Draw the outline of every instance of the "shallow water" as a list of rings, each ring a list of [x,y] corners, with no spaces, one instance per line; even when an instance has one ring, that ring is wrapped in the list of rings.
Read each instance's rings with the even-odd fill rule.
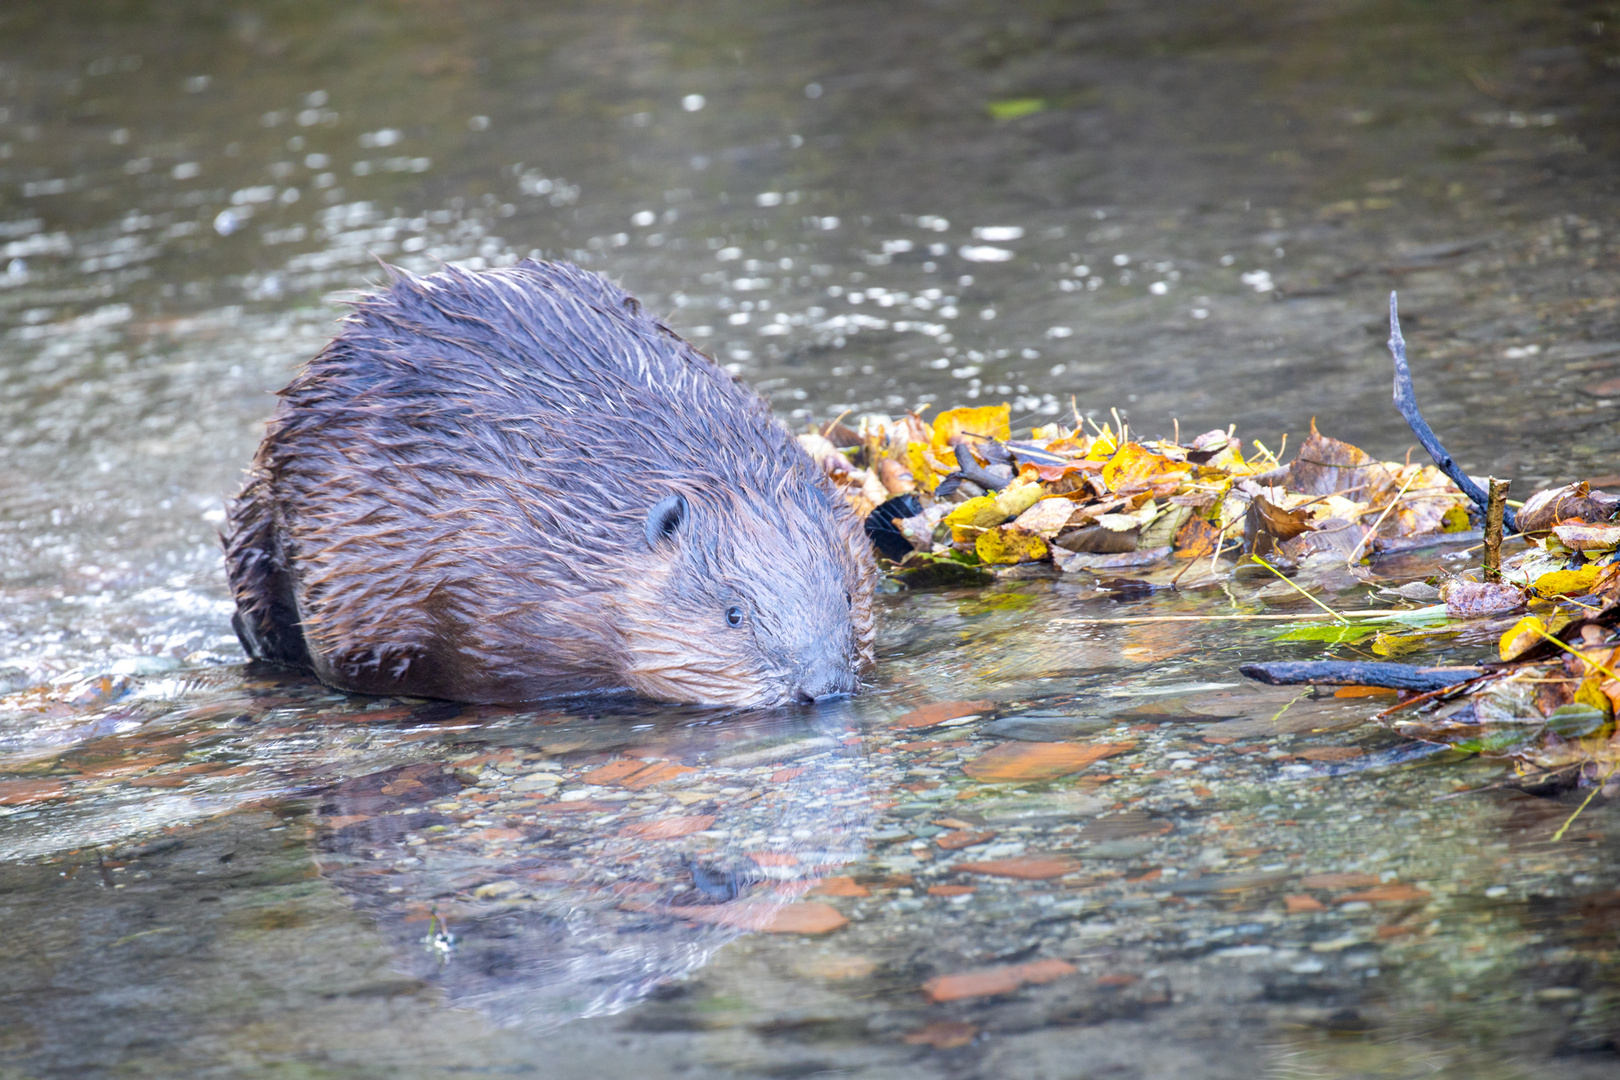
[[[1394,699],[1314,698],[1241,680],[1239,661],[1320,654],[1235,624],[1076,625],[1097,615],[1289,609],[1288,591],[1251,578],[1128,599],[1081,578],[886,598],[872,692],[829,709],[741,717],[617,702],[511,711],[353,698],[241,662],[214,534],[279,386],[331,333],[342,293],[379,280],[378,263],[495,265],[537,252],[609,273],[768,395],[786,419],[1008,399],[1021,422],[1120,408],[1149,433],[1227,425],[1274,448],[1310,425],[1393,458],[1413,441],[1389,402],[1383,303],[1398,287],[1425,411],[1468,470],[1515,477],[1516,491],[1617,470],[1616,72],[1615,18],[1599,5],[1494,4],[670,5],[293,5],[223,14],[208,6],[16,3],[0,11],[0,511],[0,902],[12,947],[0,972],[0,1075],[552,1075],[1197,1076],[1612,1075],[1617,1047],[1615,815],[1601,797],[1552,845],[1583,793],[1543,800],[1497,788],[1498,767],[1448,756],[1406,761],[1398,738],[1368,718]],[[1438,551],[1376,565],[1373,582],[1414,580],[1447,563]],[[1477,660],[1495,639],[1484,625],[1431,658]],[[1366,583],[1329,580],[1347,606],[1368,602]],[[1016,780],[986,770],[1030,746]]]

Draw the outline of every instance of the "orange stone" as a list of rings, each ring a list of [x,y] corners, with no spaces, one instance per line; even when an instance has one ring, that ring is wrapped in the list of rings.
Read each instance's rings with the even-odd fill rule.
[[[581,783],[600,786],[619,783],[628,777],[646,767],[646,762],[632,759],[619,759],[582,773],[576,778]]]
[[[1383,903],[1424,901],[1430,897],[1430,893],[1409,884],[1391,883],[1337,897],[1335,902],[1341,904],[1353,902]]]
[[[988,783],[1053,780],[1077,771],[1099,760],[1134,748],[1135,743],[1058,743],[1008,742],[995,747],[963,766],[964,773],[975,780]]]
[[[500,827],[487,827],[468,834],[467,839],[492,842],[521,839],[525,834],[519,829]]]
[[[695,816],[669,817],[647,822],[638,822],[624,826],[619,832],[620,836],[653,840],[672,839],[682,837],[708,829],[716,822],[716,815],[697,815]]]
[[[922,991],[928,999],[937,1003],[1005,994],[1016,990],[1025,985],[1045,983],[1074,974],[1077,970],[1073,965],[1061,960],[1049,959],[1021,964],[979,969],[948,975],[938,976],[923,983]]]
[[[621,782],[622,786],[630,790],[639,791],[674,778],[682,774],[696,771],[694,768],[667,761],[659,761],[648,764]]]
[[[666,909],[671,913],[694,921],[772,933],[823,934],[847,925],[848,919],[836,909],[827,904],[813,901],[800,901],[781,904],[747,902],[705,906],[679,906]]]
[[[1027,880],[1045,880],[1060,877],[1080,869],[1080,865],[1075,859],[1059,856],[1022,856],[1012,858],[980,862],[955,864],[953,869],[962,872]]]
[[[957,701],[934,703],[920,707],[902,716],[891,727],[899,729],[917,729],[936,726],[950,720],[977,715],[993,710],[995,702],[987,700]]]
[[[947,850],[956,850],[988,842],[998,834],[993,831],[977,831],[957,830],[936,836],[935,841],[940,848]]]
[[[1344,873],[1324,873],[1308,875],[1301,879],[1300,885],[1307,889],[1324,889],[1357,888],[1376,885],[1381,881],[1377,875],[1354,872]]]
[[[783,783],[797,777],[803,773],[803,767],[791,767],[776,770],[770,778],[770,783]]]
[[[976,892],[976,887],[968,885],[955,885],[943,884],[930,886],[927,890],[929,895],[941,897],[951,897],[965,895],[970,895]]]
[[[1285,907],[1288,914],[1311,913],[1325,911],[1327,907],[1307,893],[1284,896]]]
[[[972,1042],[979,1030],[976,1025],[962,1021],[941,1020],[931,1023],[904,1036],[904,1042],[911,1045],[927,1045],[939,1049],[951,1049],[967,1045]]]
[[[759,866],[789,867],[798,865],[798,860],[795,855],[785,852],[751,852],[748,857]]]
[[[1314,761],[1335,761],[1346,760],[1362,756],[1363,751],[1354,747],[1334,746],[1336,747],[1315,747],[1303,749],[1293,755],[1298,758]]]
[[[61,781],[52,779],[45,780],[12,780],[0,781],[0,805],[21,805],[35,801],[64,798],[67,793]]]
[[[870,895],[870,891],[847,876],[833,876],[822,879],[815,887],[810,890],[810,894],[839,897],[865,897]]]

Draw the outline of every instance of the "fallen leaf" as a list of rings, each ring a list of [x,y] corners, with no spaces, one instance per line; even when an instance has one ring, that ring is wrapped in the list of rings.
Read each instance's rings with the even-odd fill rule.
[[[977,890],[975,886],[942,884],[930,886],[927,891],[930,896],[951,897],[974,894]]]
[[[1573,551],[1604,551],[1620,546],[1620,525],[1600,524],[1589,525],[1583,524],[1567,524],[1554,527],[1552,531],[1563,545]]]
[[[1016,525],[1005,525],[979,534],[975,542],[975,550],[982,563],[989,565],[1010,565],[1046,560],[1051,552],[1047,542],[1038,535]]]
[[[941,848],[947,850],[956,850],[988,842],[998,834],[993,831],[970,831],[958,830],[936,836],[935,843]]]
[[[1073,965],[1061,960],[1049,959],[1022,964],[978,969],[949,975],[938,976],[924,983],[922,989],[925,996],[936,1003],[998,995],[1012,992],[1026,985],[1046,983],[1075,974],[1077,970]]]
[[[1504,583],[1475,582],[1464,579],[1453,579],[1441,589],[1448,615],[1455,617],[1474,617],[1505,612],[1521,606],[1525,598],[1524,590],[1516,586]]]
[[[1504,661],[1512,661],[1539,645],[1547,638],[1547,627],[1539,617],[1531,615],[1521,619],[1499,639],[1499,656]]]
[[[1004,442],[1011,439],[1010,414],[1010,404],[950,409],[939,414],[933,422],[930,443],[933,448],[938,449],[949,447],[954,437],[960,434],[972,435]]]
[[[1133,749],[1136,743],[1061,743],[1017,742],[996,746],[963,766],[963,772],[972,779],[988,783],[1052,780],[1080,770],[1096,761]]]
[[[1285,907],[1288,914],[1312,913],[1326,911],[1326,906],[1313,897],[1307,894],[1284,896]]]

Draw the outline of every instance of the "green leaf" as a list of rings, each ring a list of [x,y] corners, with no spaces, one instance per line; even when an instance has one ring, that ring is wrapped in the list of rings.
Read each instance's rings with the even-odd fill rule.
[[[1017,119],[1043,111],[1048,104],[1044,99],[1034,98],[1021,98],[990,102],[987,109],[992,118],[998,121],[1008,121]]]
[[[1564,738],[1576,738],[1591,734],[1603,728],[1607,719],[1602,711],[1592,706],[1583,704],[1568,704],[1557,707],[1548,718],[1547,723],[1550,729]]]
[[[1274,636],[1275,641],[1312,641],[1333,644],[1355,644],[1376,633],[1377,629],[1371,626],[1334,624],[1315,624],[1298,626],[1286,629]]]

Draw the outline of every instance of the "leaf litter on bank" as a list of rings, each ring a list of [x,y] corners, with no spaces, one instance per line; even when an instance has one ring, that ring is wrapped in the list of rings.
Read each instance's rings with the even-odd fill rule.
[[[1395,360],[1395,404],[1435,463],[1387,462],[1317,430],[1315,423],[1289,462],[1257,442],[1247,449],[1231,427],[1190,438],[1146,438],[1113,413],[1111,422],[1052,422],[1015,436],[1008,404],[949,409],[934,417],[869,415],[806,432],[800,441],[863,519],[892,581],[909,588],[980,586],[1000,578],[1092,573],[1099,586],[1122,594],[1220,580],[1224,559],[1239,558],[1230,575],[1285,574],[1313,565],[1359,569],[1384,551],[1410,550],[1424,541],[1475,540],[1490,505],[1484,489],[1459,469],[1417,409],[1392,293],[1390,351]],[[1353,648],[1385,661],[1451,644],[1462,629],[1532,611],[1509,629],[1487,671],[1447,688],[1404,691],[1402,733],[1476,753],[1512,758],[1528,778],[1556,771],[1603,783],[1620,767],[1615,715],[1620,699],[1620,632],[1620,497],[1582,482],[1532,494],[1517,511],[1502,511],[1524,547],[1497,563],[1501,534],[1487,535],[1486,567],[1436,582],[1404,585],[1392,599],[1428,605],[1368,612],[1334,612],[1297,584],[1287,584],[1324,609],[1322,616],[1295,616],[1275,640]],[[1529,694],[1502,694],[1504,682],[1534,688]],[[1198,616],[1127,616],[1130,622]]]

